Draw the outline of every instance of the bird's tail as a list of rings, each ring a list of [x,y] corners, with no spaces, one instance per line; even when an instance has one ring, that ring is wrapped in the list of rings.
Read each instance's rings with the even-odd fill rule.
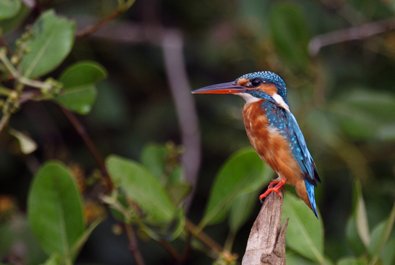
[[[305,186],[306,188],[307,198],[310,205],[309,205],[312,210],[317,218],[318,218],[318,214],[315,199],[315,195],[314,191],[315,189],[315,185],[308,180],[304,180]]]

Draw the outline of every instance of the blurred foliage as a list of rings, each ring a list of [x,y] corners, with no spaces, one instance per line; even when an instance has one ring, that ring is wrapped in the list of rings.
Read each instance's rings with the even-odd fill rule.
[[[395,79],[395,34],[388,25],[393,25],[395,8],[391,1],[277,1],[263,0],[141,1],[121,0],[117,1],[3,0],[0,4],[0,190],[0,264],[130,264],[131,256],[127,247],[136,235],[146,264],[209,264],[235,264],[237,255],[242,256],[249,231],[259,207],[256,197],[273,174],[250,148],[241,119],[242,100],[230,97],[196,96],[202,136],[203,159],[197,187],[190,187],[182,160],[184,148],[162,53],[161,37],[176,28],[182,34],[186,68],[193,87],[233,80],[244,73],[260,70],[273,70],[287,80],[290,105],[305,135],[322,179],[317,196],[321,217],[317,220],[308,208],[288,190],[284,202],[284,218],[289,218],[287,237],[287,264],[395,265],[395,205]],[[349,31],[337,32],[343,29],[361,33],[372,23],[383,33],[348,41],[340,41],[353,38]],[[100,165],[100,157],[91,158],[92,146],[83,144],[82,135],[90,135],[93,145],[106,157],[106,164]],[[85,116],[75,116],[86,128],[67,123],[64,112],[74,112]],[[333,43],[312,51],[312,44],[323,43],[327,32],[335,34]],[[98,21],[111,29],[95,32],[91,27]],[[108,176],[114,181],[114,189],[107,191],[103,181]],[[183,206],[192,190],[194,195],[190,209],[186,211]]]

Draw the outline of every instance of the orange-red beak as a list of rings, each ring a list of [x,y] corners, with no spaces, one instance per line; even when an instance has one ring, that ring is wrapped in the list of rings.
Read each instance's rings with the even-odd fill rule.
[[[245,89],[245,87],[238,85],[234,82],[228,82],[226,83],[222,83],[208,86],[192,91],[193,94],[233,94],[242,93]]]

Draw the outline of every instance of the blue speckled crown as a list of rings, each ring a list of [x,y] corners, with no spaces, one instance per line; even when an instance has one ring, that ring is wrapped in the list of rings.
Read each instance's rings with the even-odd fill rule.
[[[246,74],[238,78],[238,79],[242,78],[250,80],[256,78],[260,78],[268,83],[272,83],[273,84],[277,87],[279,95],[287,102],[287,95],[286,84],[282,78],[280,76],[273,72],[269,71],[258,71],[260,72],[255,72]]]

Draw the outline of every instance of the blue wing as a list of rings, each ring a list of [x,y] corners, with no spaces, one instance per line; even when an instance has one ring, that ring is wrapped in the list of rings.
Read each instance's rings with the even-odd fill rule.
[[[306,145],[305,139],[293,114],[290,112],[284,110],[288,123],[286,135],[290,143],[293,155],[297,161],[306,179],[313,184],[316,185],[318,181],[320,181],[316,168],[315,164],[311,155]]]
[[[266,113],[270,125],[278,129],[281,135],[286,138],[290,145],[293,156],[297,162],[303,174],[306,189],[312,209],[317,217],[317,213],[314,192],[314,188],[320,180],[312,157],[307,147],[304,137],[294,116],[292,113],[280,107],[272,100],[267,100],[262,103],[262,106]]]

